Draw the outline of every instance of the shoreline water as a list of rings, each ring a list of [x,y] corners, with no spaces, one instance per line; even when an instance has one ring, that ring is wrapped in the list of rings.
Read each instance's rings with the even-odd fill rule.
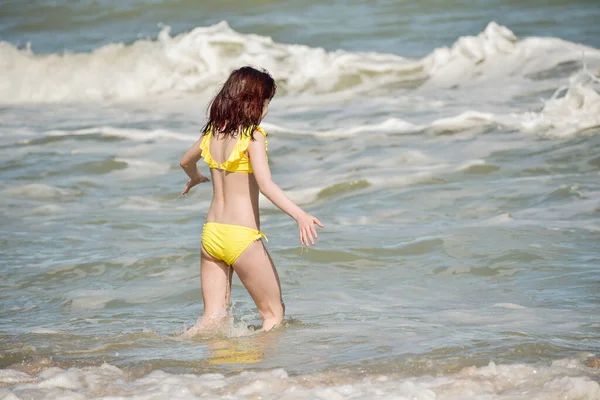
[[[165,396],[186,399],[214,396],[232,398],[251,398],[258,395],[263,399],[280,398],[387,398],[391,395],[427,399],[479,399],[483,397],[493,399],[537,398],[554,399],[564,398],[575,399],[593,399],[600,395],[600,372],[577,359],[560,359],[549,364],[496,364],[492,362],[480,367],[471,366],[455,371],[445,370],[443,374],[415,376],[393,373],[371,373],[361,370],[352,372],[344,369],[328,372],[294,376],[279,368],[268,371],[253,371],[240,368],[244,372],[196,374],[173,374],[158,369],[127,372],[109,364],[63,369],[56,367],[48,367],[48,363],[14,369],[2,370],[1,385],[12,389],[14,394],[28,396],[41,389],[51,396],[83,398],[161,398]],[[235,362],[240,362],[239,358],[249,356],[237,354]],[[0,388],[0,394],[7,389]]]

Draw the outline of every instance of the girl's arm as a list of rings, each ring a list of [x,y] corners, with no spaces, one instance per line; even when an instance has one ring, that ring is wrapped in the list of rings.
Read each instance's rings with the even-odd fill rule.
[[[202,137],[195,142],[181,159],[180,161],[180,165],[188,176],[190,178],[186,184],[185,188],[181,194],[183,195],[189,192],[192,187],[200,183],[210,181],[210,179],[202,174],[197,167],[197,163],[200,159],[202,155],[202,152],[200,148],[200,144],[202,140]]]
[[[310,244],[314,244],[314,240],[318,235],[314,226],[315,224],[323,228],[323,224],[316,218],[306,213],[288,198],[278,185],[273,182],[268,164],[265,146],[265,138],[262,134],[256,133],[254,141],[250,141],[248,151],[254,175],[261,193],[275,205],[297,221],[298,225],[301,243],[306,246]]]

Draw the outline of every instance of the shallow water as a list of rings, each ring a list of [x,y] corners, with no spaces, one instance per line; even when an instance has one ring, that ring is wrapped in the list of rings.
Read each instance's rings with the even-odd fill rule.
[[[286,1],[256,2],[242,9],[227,1],[216,7],[187,1],[5,3],[0,6],[0,123],[2,246],[0,277],[0,398],[221,398],[262,398],[600,399],[600,375],[589,361],[600,354],[600,251],[600,49],[596,2],[554,2],[549,6],[472,1],[453,6],[438,2],[310,3]],[[261,198],[263,230],[280,276],[288,315],[284,328],[264,335],[251,329],[261,323],[252,301],[237,278],[233,279],[231,325],[217,335],[185,341],[176,337],[203,312],[199,280],[199,235],[211,199],[211,186],[197,186],[189,196],[178,196],[186,180],[178,165],[179,158],[197,138],[207,102],[231,69],[247,62],[269,69],[280,86],[263,126],[269,134],[270,163],[274,178],[297,203],[326,223],[315,248],[301,249],[292,220]]]

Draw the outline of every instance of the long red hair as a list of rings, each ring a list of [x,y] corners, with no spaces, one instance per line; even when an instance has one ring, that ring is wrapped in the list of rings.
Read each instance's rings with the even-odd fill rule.
[[[214,135],[223,134],[234,136],[242,132],[249,132],[251,136],[261,120],[265,101],[273,98],[276,91],[276,85],[274,80],[266,70],[260,71],[247,65],[233,71],[228,78],[219,92],[212,101],[209,106],[208,120],[202,131],[204,136],[210,132]]]

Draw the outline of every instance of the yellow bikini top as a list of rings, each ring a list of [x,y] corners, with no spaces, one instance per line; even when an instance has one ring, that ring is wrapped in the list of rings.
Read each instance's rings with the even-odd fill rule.
[[[210,153],[210,142],[213,135],[211,127],[205,134],[200,144],[200,148],[202,151],[202,156],[210,168],[224,170],[230,172],[253,173],[253,170],[249,158],[246,154],[251,138],[251,126],[241,133],[230,155],[226,161],[220,164],[217,163],[212,157]],[[265,138],[265,148],[268,153],[268,144],[266,140],[267,133],[258,125],[255,130],[261,133]]]

